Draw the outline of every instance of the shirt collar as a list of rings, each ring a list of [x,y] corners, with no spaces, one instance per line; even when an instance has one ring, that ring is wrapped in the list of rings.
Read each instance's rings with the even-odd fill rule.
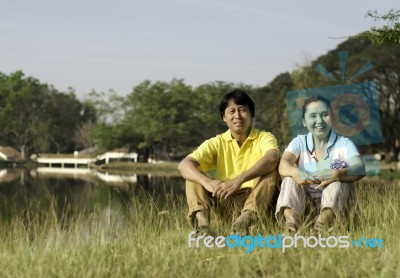
[[[229,128],[227,131],[222,134],[222,137],[225,141],[229,141],[234,140],[231,135]],[[257,135],[257,129],[256,129],[252,127],[251,128],[250,132],[246,140],[251,139],[255,139]]]
[[[334,144],[338,136],[333,130],[334,129],[331,129],[330,136],[328,142],[327,149],[331,148]],[[310,131],[307,135],[307,139],[306,137],[308,147],[310,148],[309,151],[315,150],[314,149],[314,144],[312,134]]]

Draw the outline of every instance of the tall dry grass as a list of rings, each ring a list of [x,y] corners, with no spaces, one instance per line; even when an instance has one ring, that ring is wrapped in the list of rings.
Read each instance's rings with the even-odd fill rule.
[[[351,239],[379,237],[384,240],[384,248],[357,248],[351,245],[348,249],[332,248],[292,248],[283,253],[278,249],[265,249],[257,248],[247,254],[244,249],[214,248],[188,248],[188,234],[191,228],[185,217],[186,205],[184,197],[180,196],[164,200],[149,197],[145,200],[134,197],[122,205],[111,200],[106,207],[95,206],[90,213],[56,213],[55,205],[46,211],[32,213],[27,211],[2,222],[0,230],[0,277],[262,277],[266,276],[281,277],[307,276],[312,277],[395,277],[400,275],[400,227],[399,220],[400,188],[398,184],[378,179],[370,179],[356,185],[356,191],[360,207],[355,224],[348,230],[342,227],[333,233],[337,235],[349,235]],[[270,217],[258,231],[263,235],[276,235],[282,232],[274,219]],[[215,221],[217,234],[226,235],[229,222]]]

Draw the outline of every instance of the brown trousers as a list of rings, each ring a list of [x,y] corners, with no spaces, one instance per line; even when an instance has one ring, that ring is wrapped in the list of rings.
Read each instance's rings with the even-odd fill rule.
[[[204,211],[209,218],[211,207],[216,208],[217,211],[224,215],[228,213],[230,215],[249,210],[257,213],[259,217],[264,217],[268,207],[270,205],[279,183],[280,177],[276,170],[266,175],[255,179],[253,188],[244,188],[240,189],[233,194],[225,201],[221,201],[216,198],[212,197],[212,193],[208,191],[201,185],[190,181],[186,181],[186,194],[189,210],[188,217],[191,221],[192,225],[196,228],[195,214],[199,211]]]

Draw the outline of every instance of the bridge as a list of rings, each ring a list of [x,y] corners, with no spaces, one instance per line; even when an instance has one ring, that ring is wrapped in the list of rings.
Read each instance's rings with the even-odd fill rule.
[[[90,165],[94,163],[103,161],[107,164],[112,161],[121,160],[128,160],[133,162],[137,162],[138,157],[138,153],[128,153],[121,150],[115,150],[104,153],[100,155],[94,156],[90,154],[81,154],[77,152],[73,154],[41,154],[34,159],[42,166],[50,168],[76,168],[74,169],[83,168],[90,168]]]

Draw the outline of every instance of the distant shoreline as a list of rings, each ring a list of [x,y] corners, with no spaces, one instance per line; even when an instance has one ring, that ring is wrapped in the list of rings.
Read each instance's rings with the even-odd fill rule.
[[[124,175],[129,174],[150,174],[170,176],[181,176],[181,175],[178,169],[178,162],[147,163],[139,162],[121,162],[115,161],[107,164],[103,164],[99,165],[91,164],[89,168],[95,170],[103,172],[107,172],[111,174],[120,174]],[[39,165],[32,160],[8,161],[0,161],[0,169],[17,168],[36,169]],[[381,162],[380,167],[381,172],[382,170],[381,176],[386,177],[393,177],[400,178],[400,162],[385,162]]]
[[[113,173],[125,173],[129,172],[136,173],[151,173],[175,176],[180,176],[180,173],[178,169],[178,162],[168,162],[152,164],[153,163],[129,162],[109,162],[111,163],[95,166],[91,168],[103,171]]]

